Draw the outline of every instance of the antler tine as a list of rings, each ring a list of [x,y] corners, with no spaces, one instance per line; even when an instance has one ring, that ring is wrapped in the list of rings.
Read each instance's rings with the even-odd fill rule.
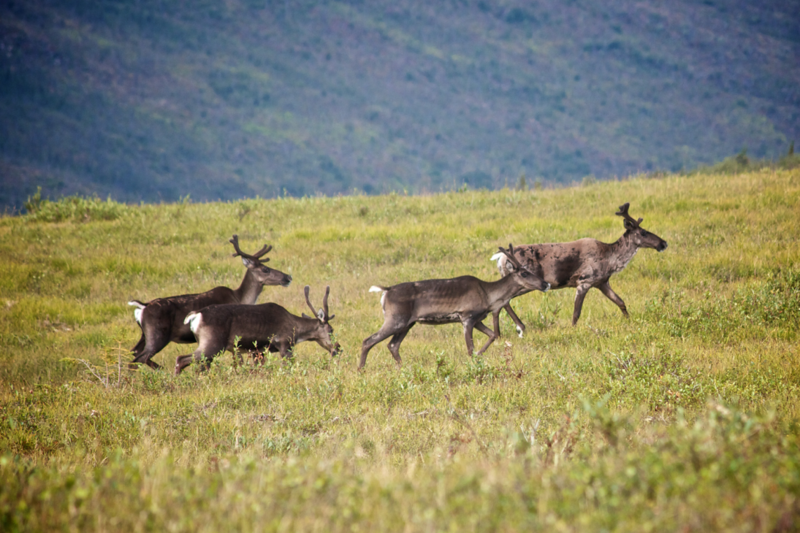
[[[259,259],[264,255],[271,251],[272,247],[273,246],[265,244],[259,251],[252,254],[254,258]],[[269,261],[269,259],[268,257],[261,262],[265,262]]]
[[[505,254],[507,257],[517,269],[521,268],[521,264],[514,255],[513,244],[509,243],[509,249],[507,250],[499,246],[499,251]]]
[[[236,234],[235,233],[229,241],[234,247],[236,253],[232,254],[233,257],[244,255],[241,251],[239,247],[238,239],[238,235]]]
[[[629,202],[626,203],[619,207],[619,211],[615,214],[618,216],[622,216],[626,220],[630,221],[637,226],[643,221],[643,218],[635,219],[628,213],[629,206]]]
[[[323,300],[323,310],[326,321],[329,317],[328,304],[328,298],[330,290],[330,286],[326,286],[326,291]]]
[[[312,317],[317,315],[317,313],[313,306],[310,302],[309,297],[310,286],[306,285],[304,289],[305,298],[306,302],[312,313]]]

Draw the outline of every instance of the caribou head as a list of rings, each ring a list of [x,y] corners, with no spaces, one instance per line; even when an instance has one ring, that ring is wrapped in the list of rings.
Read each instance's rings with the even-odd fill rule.
[[[304,289],[305,299],[308,306],[312,313],[311,317],[302,312],[302,317],[306,319],[318,321],[317,330],[314,334],[309,336],[309,340],[313,340],[326,350],[333,356],[339,355],[341,348],[339,343],[332,340],[333,329],[329,322],[336,315],[330,315],[328,308],[328,299],[330,287],[326,285],[326,290],[323,300],[323,304],[322,308],[315,310],[309,299],[310,288],[307,284]]]
[[[234,234],[229,242],[234,246],[235,252],[232,256],[235,257],[240,256],[244,265],[261,286],[268,285],[280,285],[288,288],[292,280],[292,277],[277,270],[269,268],[266,264],[270,258],[261,258],[273,248],[265,244],[260,250],[251,255],[240,251],[238,240],[238,235]]]
[[[667,248],[667,242],[656,235],[646,230],[640,226],[644,218],[635,219],[629,215],[628,211],[630,203],[626,203],[619,207],[619,211],[615,214],[624,218],[624,226],[626,230],[626,235],[630,237],[638,248],[652,248],[660,252]]]

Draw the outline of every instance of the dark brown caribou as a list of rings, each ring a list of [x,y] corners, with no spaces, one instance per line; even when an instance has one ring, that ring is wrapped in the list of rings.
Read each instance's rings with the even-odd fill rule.
[[[177,357],[174,373],[179,374],[194,361],[202,364],[205,369],[216,355],[226,350],[248,352],[255,357],[267,350],[280,353],[284,358],[293,356],[291,350],[297,343],[314,340],[334,357],[340,350],[340,345],[332,339],[333,329],[329,322],[334,316],[328,314],[328,296],[331,288],[327,286],[322,307],[316,312],[309,299],[309,286],[305,286],[304,291],[307,304],[316,317],[312,318],[304,314],[299,317],[292,314],[278,304],[268,303],[257,305],[215,305],[188,314],[184,320],[198,339],[198,346],[194,353]]]
[[[438,279],[403,283],[389,287],[376,286],[370,287],[370,292],[382,292],[381,303],[384,315],[384,323],[380,330],[363,341],[359,369],[364,367],[368,353],[373,346],[392,335],[388,348],[397,363],[402,363],[398,348],[409,331],[417,323],[436,325],[448,323],[462,322],[467,350],[470,356],[474,354],[473,327],[490,337],[477,353],[482,354],[495,339],[499,338],[499,312],[514,296],[534,290],[546,291],[550,287],[542,278],[517,261],[514,256],[514,248],[510,243],[508,251],[499,247],[500,252],[516,267],[500,280],[492,282],[483,281],[472,276],[465,276],[449,279]],[[482,322],[491,313],[493,317],[493,331],[486,327]]]
[[[623,270],[641,248],[653,248],[660,252],[667,248],[667,242],[641,227],[642,218],[634,219],[628,213],[629,203],[620,206],[616,215],[623,217],[625,232],[616,242],[609,244],[590,238],[583,238],[573,242],[523,245],[515,248],[515,255],[518,261],[549,283],[553,290],[569,287],[577,288],[572,321],[573,327],[580,317],[583,301],[590,288],[598,288],[602,293],[619,307],[625,317],[629,317],[624,301],[612,289],[608,281],[612,275]],[[505,276],[517,268],[515,262],[511,262],[505,254],[495,254],[491,260],[496,260],[501,275]],[[521,338],[525,327],[508,303],[504,308],[515,323]]]
[[[237,235],[233,235],[229,242],[233,244],[235,251],[233,257],[240,256],[247,270],[239,288],[234,290],[220,285],[204,293],[182,295],[155,299],[146,303],[136,300],[129,301],[129,305],[136,306],[135,317],[142,330],[141,338],[132,351],[134,359],[130,366],[135,367],[139,363],[146,364],[152,368],[159,368],[158,364],[150,359],[171,342],[182,343],[196,343],[195,335],[184,321],[188,313],[216,304],[255,304],[264,286],[273,285],[289,286],[292,280],[291,276],[266,266],[270,258],[263,258],[273,247],[265,245],[257,252],[251,255],[240,251]]]

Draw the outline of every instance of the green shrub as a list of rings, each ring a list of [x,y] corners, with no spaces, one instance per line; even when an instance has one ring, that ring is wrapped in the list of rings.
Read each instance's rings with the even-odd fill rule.
[[[124,204],[113,201],[110,197],[104,202],[95,195],[89,198],[79,196],[79,195],[64,197],[56,201],[41,198],[41,187],[37,187],[37,192],[23,204],[27,212],[26,219],[33,221],[51,222],[74,221],[87,222],[91,220],[115,220],[124,214],[128,207]]]

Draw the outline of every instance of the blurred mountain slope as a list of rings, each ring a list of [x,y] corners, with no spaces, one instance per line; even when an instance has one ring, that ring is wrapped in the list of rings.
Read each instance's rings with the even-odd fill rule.
[[[95,193],[125,201],[172,201],[188,194],[195,200],[263,196],[453,189],[467,182],[472,188],[515,184],[520,175],[568,183],[588,175],[604,178],[649,170],[678,170],[722,159],[746,147],[750,156],[775,158],[784,152],[800,129],[800,2],[686,1],[459,1],[323,2],[232,0],[225,2],[3,0],[0,13],[0,205],[17,206],[41,184],[46,195]]]

